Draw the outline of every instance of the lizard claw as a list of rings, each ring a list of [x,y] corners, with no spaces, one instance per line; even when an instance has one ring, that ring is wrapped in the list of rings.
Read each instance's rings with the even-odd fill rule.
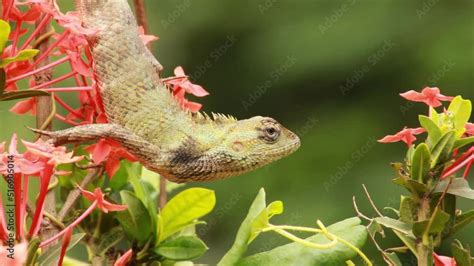
[[[53,136],[53,132],[49,131],[43,130],[32,128],[27,126],[28,129],[40,135],[45,136],[51,137]]]

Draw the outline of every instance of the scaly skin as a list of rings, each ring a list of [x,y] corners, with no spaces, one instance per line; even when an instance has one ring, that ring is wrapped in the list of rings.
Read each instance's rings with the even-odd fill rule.
[[[212,114],[213,118],[201,113],[193,114],[182,109],[166,87],[160,80],[159,73],[161,66],[140,39],[134,16],[126,0],[75,0],[85,27],[98,30],[97,34],[89,40],[94,61],[94,70],[109,124],[98,124],[79,126],[56,132],[35,131],[41,134],[49,135],[57,145],[72,142],[94,141],[103,138],[110,138],[118,141],[148,168],[175,182],[208,181],[241,174],[257,168],[288,155],[296,150],[300,144],[299,138],[272,118],[258,116],[243,120],[237,120],[230,116]]]

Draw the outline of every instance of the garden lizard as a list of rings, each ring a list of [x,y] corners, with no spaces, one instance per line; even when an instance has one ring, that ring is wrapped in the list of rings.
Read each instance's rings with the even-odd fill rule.
[[[238,120],[231,116],[219,114],[212,114],[212,118],[204,113],[192,113],[183,109],[159,77],[161,66],[139,37],[139,33],[133,13],[126,0],[75,0],[84,27],[98,31],[95,35],[88,40],[94,62],[93,70],[109,124],[94,124],[78,126],[63,130],[52,132],[38,130],[34,132],[50,136],[56,145],[75,142],[96,141],[102,138],[109,138],[117,141],[138,159],[147,168],[174,182],[209,181],[237,175],[257,168],[288,155],[296,150],[301,145],[298,136],[270,117],[257,116],[243,120]]]

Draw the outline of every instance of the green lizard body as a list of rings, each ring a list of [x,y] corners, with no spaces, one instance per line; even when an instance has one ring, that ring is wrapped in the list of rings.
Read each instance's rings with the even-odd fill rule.
[[[126,0],[76,0],[81,19],[86,27],[97,30],[97,34],[89,40],[94,61],[94,71],[109,124],[98,124],[79,126],[60,131],[53,132],[35,131],[52,137],[57,144],[97,140],[104,137],[119,141],[127,150],[133,154],[148,168],[175,182],[203,181],[219,179],[249,171],[286,156],[296,150],[300,144],[299,138],[272,118],[258,116],[243,120],[237,120],[230,116],[213,114],[212,118],[202,113],[193,114],[182,109],[159,77],[160,65],[140,39],[134,16]]]

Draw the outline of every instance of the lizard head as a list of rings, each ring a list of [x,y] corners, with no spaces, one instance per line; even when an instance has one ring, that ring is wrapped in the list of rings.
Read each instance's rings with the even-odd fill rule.
[[[223,140],[222,146],[226,148],[226,155],[232,159],[230,167],[234,173],[228,173],[231,175],[235,175],[252,170],[270,163],[286,156],[292,153],[298,149],[300,145],[300,140],[296,134],[284,127],[274,119],[267,117],[256,116],[251,118],[237,121],[233,127],[229,130]],[[235,165],[233,170],[231,165]]]
[[[172,170],[168,172],[160,173],[170,180],[179,183],[193,181],[209,181],[237,175],[256,169],[288,155],[297,150],[300,145],[300,141],[297,135],[284,127],[273,118],[258,116],[243,120],[224,118],[222,116],[212,122],[222,126],[219,139],[209,140],[208,136],[212,129],[206,126],[202,128],[202,134],[195,134],[205,138],[199,139],[192,137],[188,138],[179,148],[171,152],[170,166],[166,167]],[[200,147],[200,143],[209,143],[206,148]],[[204,119],[205,124],[211,120]]]

